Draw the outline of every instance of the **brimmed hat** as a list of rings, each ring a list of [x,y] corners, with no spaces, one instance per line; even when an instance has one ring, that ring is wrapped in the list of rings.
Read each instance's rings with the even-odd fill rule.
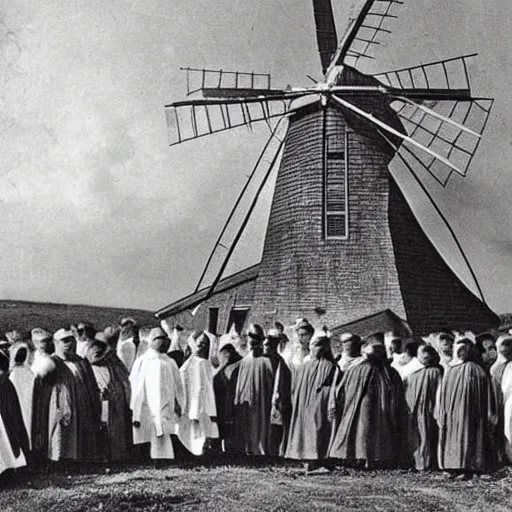
[[[60,329],[54,333],[53,337],[55,341],[63,340],[64,339],[69,338],[73,338],[74,340],[74,335],[71,329],[67,328],[62,328]]]
[[[264,331],[261,325],[257,324],[251,324],[248,329],[247,331],[247,335],[252,338],[257,340],[262,341],[265,337]]]

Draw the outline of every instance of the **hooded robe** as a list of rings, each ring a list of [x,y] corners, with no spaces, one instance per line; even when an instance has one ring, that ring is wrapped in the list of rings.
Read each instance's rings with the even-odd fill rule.
[[[471,361],[467,361],[451,366],[444,376],[440,388],[436,410],[437,421],[439,426],[439,437],[438,454],[439,464],[442,469],[451,470],[484,471],[493,458],[493,454],[487,453],[488,446],[487,441],[492,424],[496,422],[495,398],[489,376],[481,366]]]
[[[178,436],[183,445],[194,455],[202,455],[203,453],[206,439],[219,438],[219,432],[216,420],[217,415],[213,385],[213,377],[212,368],[209,360],[193,354],[188,358],[180,369],[180,373],[184,394],[184,406],[178,430]]]
[[[272,401],[274,390],[274,372],[272,361],[264,355],[256,356],[252,352],[241,361],[235,393],[234,407],[235,411],[235,423],[234,427],[235,439],[235,448],[237,452],[252,455],[268,455],[271,450],[270,421],[272,406]]]
[[[99,443],[100,437],[101,404],[99,391],[93,371],[88,361],[76,355],[73,355],[64,360],[57,356],[53,356],[62,362],[67,370],[62,372],[63,381],[71,398],[71,416],[69,424],[62,432],[62,449],[61,458],[79,461],[98,461],[100,457]]]
[[[336,371],[336,364],[324,358],[316,359],[309,360],[295,369],[292,379],[292,409],[287,446],[285,454],[285,458],[304,460],[321,460],[326,457],[329,444],[329,438],[331,431],[331,423],[328,419],[328,406],[330,393]]]
[[[403,459],[403,447],[404,421],[406,417],[405,399],[402,381],[398,372],[382,361],[367,360],[354,366],[345,372],[338,388],[336,399],[336,419],[330,444],[328,457],[346,460],[365,460],[369,462],[397,462]]]
[[[166,355],[159,352],[150,347],[144,354],[135,361],[130,376],[132,421],[141,425],[133,428],[133,444],[151,443],[151,449],[150,454],[152,459],[174,459],[174,451],[170,435],[176,433],[179,422],[178,408],[183,410],[183,392],[178,368],[175,362]]]
[[[0,375],[0,474],[7,469],[21,467],[26,465],[26,460],[25,456],[29,453],[29,438],[25,426],[18,398],[14,386],[5,373]]]
[[[102,414],[101,421],[107,425],[107,429],[104,450],[104,455],[107,460],[118,461],[127,459],[132,445],[132,426],[130,404],[131,392],[129,376],[125,366],[107,345],[99,346],[97,343],[88,349],[87,358],[91,364],[102,399]]]
[[[32,417],[33,395],[35,376],[27,364],[29,353],[28,345],[24,343],[18,343],[11,348],[11,359],[14,360],[19,349],[24,348],[27,350],[27,359],[22,363],[14,363],[10,372],[9,373],[9,378],[16,390],[18,397],[23,417],[25,427],[30,440]]]
[[[412,456],[417,470],[435,469],[437,465],[438,426],[435,417],[436,394],[442,378],[442,370],[440,366],[424,366],[404,378],[405,397],[409,411],[408,420],[408,430],[409,452]]]

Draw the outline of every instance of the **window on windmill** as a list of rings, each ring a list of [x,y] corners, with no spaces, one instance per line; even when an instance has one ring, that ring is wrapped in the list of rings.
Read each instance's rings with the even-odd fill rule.
[[[209,332],[216,335],[217,333],[218,326],[219,308],[217,307],[211,307],[210,309],[209,307],[208,328],[208,332]]]
[[[241,333],[244,327],[249,311],[249,307],[243,306],[237,306],[232,308],[230,313],[226,331],[228,333],[234,323],[235,328],[238,333]]]
[[[328,136],[327,140],[325,170],[324,171],[325,188],[324,207],[324,230],[326,239],[344,239],[348,238],[348,164],[346,156],[347,136],[338,132]]]

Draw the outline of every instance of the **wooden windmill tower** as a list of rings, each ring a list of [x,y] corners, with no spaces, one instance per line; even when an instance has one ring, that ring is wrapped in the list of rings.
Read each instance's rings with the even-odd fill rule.
[[[316,34],[324,80],[308,87],[272,88],[269,75],[186,68],[189,94],[200,93],[202,97],[166,105],[172,145],[239,126],[266,121],[272,133],[218,240],[197,285],[196,292],[208,285],[202,301],[213,295],[262,189],[280,155],[280,162],[266,237],[249,318],[266,324],[277,319],[287,322],[304,315],[333,327],[388,308],[406,319],[417,334],[444,326],[481,330],[498,324],[498,317],[488,308],[475,275],[458,239],[422,181],[429,174],[445,187],[452,175],[465,176],[486,124],[493,101],[472,97],[467,67],[469,55],[374,75],[366,75],[356,69],[360,61],[371,57],[395,17],[395,11],[403,2],[396,0],[367,0],[343,37],[338,39],[330,0],[313,0]],[[473,278],[479,297],[470,291],[447,264],[417,222],[407,200],[388,168],[393,159],[421,188],[438,215],[439,221],[450,233]],[[222,261],[212,282],[205,281],[219,255]]]

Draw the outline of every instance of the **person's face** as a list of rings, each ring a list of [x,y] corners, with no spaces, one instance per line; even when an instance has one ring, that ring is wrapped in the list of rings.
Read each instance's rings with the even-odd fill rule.
[[[450,338],[446,336],[441,336],[439,340],[439,347],[440,349],[445,355],[452,356],[453,352],[453,340]]]
[[[351,340],[348,340],[342,344],[342,351],[350,357],[355,357],[360,354],[360,350],[359,343],[356,342]]]
[[[197,348],[196,355],[201,358],[206,359],[208,359],[209,351],[209,344],[210,346],[209,340],[206,336],[202,336],[198,339],[197,344]]]
[[[310,342],[309,347],[310,353],[312,358],[316,358],[318,359],[324,354],[325,350],[325,345],[316,341],[312,342]]]
[[[261,340],[248,336],[248,342],[249,348],[253,354],[255,356],[259,356],[263,354],[263,345]]]
[[[218,356],[219,362],[221,366],[224,366],[229,364],[231,359],[231,354],[229,350],[220,350]]]
[[[312,336],[306,329],[305,329],[300,328],[297,332],[297,336],[298,342],[301,347],[305,349],[309,348],[310,341]]]
[[[277,349],[279,341],[278,339],[268,338],[267,336],[263,342],[263,353],[266,355],[273,355],[277,354]]]
[[[490,339],[487,339],[483,341],[482,345],[484,349],[484,353],[481,355],[485,363],[491,364],[495,362],[497,358],[497,354],[496,347],[494,340]]]
[[[86,331],[83,325],[79,325],[76,331],[77,333],[77,337],[78,341],[87,341],[87,338]]]
[[[455,347],[455,351],[454,355],[459,359],[464,362],[468,361],[470,356],[470,348],[468,344],[466,343],[460,343],[462,344],[457,344]]]
[[[418,360],[422,365],[427,366],[431,364],[433,358],[431,354],[426,350],[421,347],[418,349],[418,353],[417,356]]]
[[[36,350],[40,352],[45,353],[50,355],[54,353],[55,349],[55,346],[52,339],[50,338],[46,338],[48,339],[41,340],[36,342],[35,345]]]
[[[68,358],[74,356],[76,353],[76,340],[73,335],[67,337],[57,341],[55,345],[57,354],[64,358]]]
[[[502,344],[499,349],[499,353],[508,361],[512,360],[512,345],[508,346],[507,344]]]

